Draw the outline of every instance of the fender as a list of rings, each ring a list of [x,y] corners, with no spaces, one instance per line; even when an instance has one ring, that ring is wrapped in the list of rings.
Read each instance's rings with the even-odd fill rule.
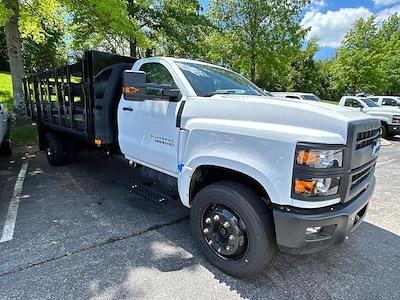
[[[189,190],[192,176],[197,169],[202,166],[213,166],[220,167],[233,170],[244,174],[252,178],[258,182],[266,191],[271,198],[277,199],[278,195],[273,186],[271,181],[267,177],[254,167],[244,163],[231,159],[214,156],[200,156],[202,157],[197,157],[189,162],[188,165],[183,166],[178,178],[178,189],[180,197],[182,202],[186,207],[190,207]]]

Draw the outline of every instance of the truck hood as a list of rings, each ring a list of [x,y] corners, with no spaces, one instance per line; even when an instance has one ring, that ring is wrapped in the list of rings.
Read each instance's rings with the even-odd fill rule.
[[[182,128],[192,129],[204,126],[204,130],[217,124],[221,130],[233,130],[247,135],[254,134],[262,136],[268,130],[268,136],[274,136],[281,139],[300,140],[306,142],[315,142],[344,144],[347,139],[348,126],[350,122],[372,118],[366,114],[330,104],[292,99],[272,97],[236,95],[215,95],[207,98],[201,97],[194,97],[187,101],[182,119]],[[203,123],[208,125],[200,125]]]

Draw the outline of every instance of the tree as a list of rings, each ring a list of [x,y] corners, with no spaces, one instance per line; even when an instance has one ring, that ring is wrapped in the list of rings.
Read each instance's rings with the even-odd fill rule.
[[[7,47],[5,37],[4,28],[1,28],[0,26],[0,71],[9,71],[9,63],[8,58]]]
[[[319,49],[316,39],[311,39],[308,43],[306,49],[298,54],[292,61],[290,65],[290,70],[288,74],[288,81],[287,90],[292,91],[315,92],[320,90],[319,83],[320,85],[320,76],[318,66],[314,59],[314,55]]]
[[[381,92],[383,88],[383,73],[381,64],[382,58],[382,53],[381,49],[382,45],[377,34],[377,26],[374,16],[367,19],[360,19],[356,21],[354,26],[346,35],[337,51],[336,57],[332,67],[334,86],[339,92],[353,94],[358,92],[377,93]]]
[[[19,19],[19,12],[20,12],[18,0],[2,0],[0,7],[1,9],[0,18],[3,22],[6,39],[11,77],[12,75],[13,95],[13,101],[14,109],[18,116],[25,116],[25,107],[22,89],[22,78],[24,74],[24,70],[22,54],[21,39],[18,25]]]
[[[149,44],[144,45],[144,53],[141,53],[140,49],[136,40],[130,40],[130,49],[131,56],[136,56],[140,55],[149,56],[155,53],[172,56],[183,56],[195,58],[202,57],[204,48],[201,43],[204,39],[206,31],[210,30],[210,23],[206,17],[200,13],[202,9],[198,0],[144,0],[140,1],[132,0],[128,0],[128,10],[132,18],[136,19],[139,25],[140,30],[147,36]]]
[[[231,50],[226,59],[224,53],[220,53],[221,60],[230,65],[235,69],[250,76],[252,81],[260,83],[265,87],[272,86],[271,82],[276,79],[284,77],[284,73],[288,71],[288,60],[300,49],[302,40],[306,32],[300,25],[300,14],[302,10],[309,1],[305,0],[282,1],[278,0],[212,0],[210,6],[210,16],[213,21],[220,29],[224,38],[223,42],[228,43]],[[220,45],[216,44],[216,51],[220,50]]]
[[[380,39],[381,45],[385,45],[381,48],[382,56],[381,64],[383,72],[384,89],[384,93],[387,94],[400,95],[400,18],[398,15],[394,15],[383,23],[378,32],[378,36]]]

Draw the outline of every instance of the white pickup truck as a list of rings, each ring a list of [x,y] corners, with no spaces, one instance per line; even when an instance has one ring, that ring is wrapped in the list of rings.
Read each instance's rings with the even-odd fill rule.
[[[358,227],[365,216],[375,185],[375,166],[380,149],[379,134],[380,122],[363,113],[312,101],[303,101],[301,106],[298,100],[269,97],[259,88],[239,74],[215,65],[190,60],[161,57],[141,59],[129,65],[114,64],[97,69],[96,75],[83,74],[81,84],[76,73],[74,82],[61,76],[64,68],[55,70],[54,77],[44,80],[52,86],[43,86],[50,91],[50,103],[46,103],[35,90],[35,78],[26,80],[28,110],[38,123],[41,149],[46,151],[50,163],[54,165],[65,163],[72,144],[85,142],[110,151],[115,143],[129,163],[158,173],[156,177],[176,187],[181,202],[191,210],[191,224],[193,235],[204,255],[211,263],[230,275],[241,278],[254,276],[268,266],[277,248],[285,252],[296,254],[312,253],[342,243],[348,235]],[[91,52],[84,61],[82,70],[88,70],[98,53]],[[93,112],[92,122],[88,128],[81,126],[82,110],[86,116]],[[74,65],[66,68],[66,74],[73,74],[78,68]],[[76,108],[81,100],[86,109]],[[72,98],[65,103],[65,94]]]
[[[4,105],[0,103],[0,155],[7,156],[11,155],[12,154],[12,150],[10,134],[10,127],[11,129],[9,115]]]
[[[339,106],[343,106],[353,110],[363,111],[364,112],[381,121],[381,131],[382,137],[392,137],[396,135],[400,134],[400,111],[398,108],[388,107],[383,107],[377,104],[372,100],[366,97],[347,96],[343,96],[339,102]]]
[[[368,96],[366,97],[370,99],[373,101],[377,104],[384,107],[391,108],[400,108],[400,97],[396,96]]]

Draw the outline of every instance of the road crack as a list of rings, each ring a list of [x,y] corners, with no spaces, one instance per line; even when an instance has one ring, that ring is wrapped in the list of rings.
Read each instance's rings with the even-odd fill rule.
[[[11,270],[0,274],[0,278],[4,276],[11,275],[34,267],[43,265],[47,263],[59,260],[63,258],[79,254],[108,245],[112,244],[116,242],[125,240],[145,234],[149,232],[157,230],[166,227],[181,223],[189,219],[189,215],[181,218],[166,223],[153,225],[143,230],[134,232],[130,234],[121,236],[117,236],[106,239],[102,241],[80,249],[75,251],[66,253],[62,255],[54,257],[34,263]]]

